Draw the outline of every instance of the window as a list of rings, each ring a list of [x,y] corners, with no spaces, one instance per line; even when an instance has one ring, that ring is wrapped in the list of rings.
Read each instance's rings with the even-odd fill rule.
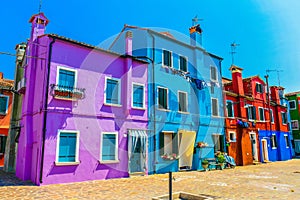
[[[79,132],[77,131],[59,131],[58,136],[58,140],[57,145],[58,143],[57,152],[57,160],[56,160],[58,163],[63,162],[78,162],[79,141]]]
[[[163,51],[163,66],[170,67],[172,67],[172,53],[170,51],[164,50]]]
[[[260,121],[265,121],[264,108],[259,107],[258,109],[259,113],[259,117]]]
[[[223,151],[223,146],[222,142],[224,138],[222,135],[218,134],[212,134],[213,141],[214,145],[214,152]]]
[[[178,91],[178,101],[179,111],[182,112],[187,112],[187,93],[185,92]]]
[[[259,83],[256,83],[256,92],[261,93],[263,93],[263,85]]]
[[[9,97],[10,96],[5,96],[0,94],[0,114],[7,114],[8,109]]]
[[[145,94],[144,89],[144,85],[135,83],[133,85],[132,91],[133,89],[132,94],[132,107],[135,108],[142,108],[146,107],[144,105],[144,101],[145,97],[144,96]]]
[[[230,142],[236,142],[236,133],[234,132],[229,132],[229,138]]]
[[[163,109],[168,109],[168,89],[166,88],[158,87],[158,108]]]
[[[297,120],[291,120],[292,130],[299,130],[299,121]]]
[[[112,78],[106,77],[106,81],[105,98],[105,103],[108,104],[119,105],[120,103],[120,83],[119,79]]]
[[[282,124],[287,124],[287,113],[285,112],[281,112],[282,122]]]
[[[276,136],[274,133],[271,137],[271,147],[273,148],[277,148],[277,141]]]
[[[274,118],[273,111],[274,110],[270,109],[270,119],[273,124],[274,122]]]
[[[5,153],[5,149],[7,137],[4,135],[0,135],[0,154],[4,154]]]
[[[227,116],[228,117],[234,117],[234,111],[233,102],[231,101],[226,101]]]
[[[286,147],[289,148],[290,146],[289,139],[287,134],[284,134],[285,144],[286,142]]]
[[[219,116],[218,101],[217,99],[213,98],[211,99],[212,107],[212,115],[215,116]]]
[[[160,151],[160,155],[166,155],[178,154],[178,139],[177,134],[176,134],[173,132],[161,132],[160,135],[159,141]]]
[[[75,70],[62,67],[59,66],[58,68],[57,85],[60,87],[58,88],[69,90],[73,90],[76,84],[76,72]]]
[[[291,100],[290,102],[289,100],[289,104],[290,110],[295,110],[296,108],[296,101],[295,100]]]
[[[211,65],[210,70],[211,80],[216,81],[217,81],[217,71],[216,67],[212,66]]]
[[[118,132],[104,132],[102,133],[101,144],[100,161],[103,162],[118,162]]]
[[[248,119],[254,121],[252,120],[256,120],[256,107],[252,105],[249,105],[245,108],[247,109],[247,113]]]
[[[187,72],[187,58],[182,56],[180,56],[179,59],[179,69],[182,71]]]

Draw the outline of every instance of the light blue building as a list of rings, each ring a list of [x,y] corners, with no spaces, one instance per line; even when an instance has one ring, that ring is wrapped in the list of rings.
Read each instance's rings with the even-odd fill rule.
[[[189,29],[190,35],[189,37],[172,30],[143,28],[134,26],[125,25],[120,33],[111,44],[110,49],[117,52],[122,53],[126,52],[125,45],[125,36],[128,31],[132,32],[133,52],[133,56],[138,58],[147,60],[150,63],[148,71],[148,111],[149,115],[148,134],[148,152],[149,150],[148,162],[149,174],[154,173],[163,173],[171,171],[188,170],[192,169],[194,170],[201,169],[201,159],[206,158],[213,158],[216,151],[224,151],[224,114],[221,76],[221,64],[222,58],[208,52],[202,47],[202,32],[200,25],[196,24]],[[208,145],[204,148],[196,148],[199,141]]]

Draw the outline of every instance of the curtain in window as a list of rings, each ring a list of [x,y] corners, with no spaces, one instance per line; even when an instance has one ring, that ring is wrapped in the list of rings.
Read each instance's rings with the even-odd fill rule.
[[[186,94],[186,93],[179,92],[179,111],[186,112],[187,110]]]
[[[179,133],[180,134],[179,139],[180,137],[179,146],[179,167],[183,167],[187,166],[191,167],[192,165],[192,160],[194,147],[196,136],[196,132],[192,131],[190,131],[180,130]]]
[[[137,146],[138,139],[140,139],[141,143],[141,152],[140,152],[142,156],[141,157],[141,169],[145,169],[147,168],[146,163],[146,148],[147,134],[145,130],[130,130],[128,131],[130,138],[129,136],[128,145],[128,154],[129,160],[130,160],[132,156],[135,152],[135,150]]]

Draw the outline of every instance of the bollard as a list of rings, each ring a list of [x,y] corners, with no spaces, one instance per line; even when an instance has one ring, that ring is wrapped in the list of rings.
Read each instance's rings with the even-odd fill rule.
[[[169,200],[172,200],[172,172],[169,172]]]

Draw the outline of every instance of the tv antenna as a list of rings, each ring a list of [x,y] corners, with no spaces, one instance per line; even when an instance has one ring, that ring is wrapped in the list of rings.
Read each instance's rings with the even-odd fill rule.
[[[234,41],[235,42],[231,43],[230,47],[231,45],[231,52],[230,52],[232,59],[232,66],[234,63],[234,54],[238,53],[236,51],[236,47],[241,45],[239,44],[238,44]]]
[[[198,21],[203,21],[203,19],[199,19],[197,16],[197,14],[192,20],[192,26],[194,26],[198,24]]]
[[[42,0],[39,1],[39,7],[38,12],[40,15],[41,11],[42,5]]]
[[[278,85],[279,87],[280,85],[280,77],[279,72],[283,72],[283,70],[277,69],[270,69],[272,70],[268,69],[266,71],[267,76],[269,72],[276,72],[277,73]]]

